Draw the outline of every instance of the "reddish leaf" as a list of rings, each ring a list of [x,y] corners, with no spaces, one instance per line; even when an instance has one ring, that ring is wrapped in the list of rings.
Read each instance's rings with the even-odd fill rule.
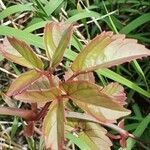
[[[14,96],[14,98],[20,101],[26,102],[29,103],[45,103],[51,101],[56,100],[58,96],[60,96],[61,91],[57,88],[55,87],[53,88],[48,89],[36,90],[25,90],[27,91],[20,93],[22,94],[16,94],[18,95]]]
[[[119,35],[121,34],[115,35],[114,36],[112,32],[104,32],[95,38],[82,50],[73,63],[71,67],[74,72],[91,71],[100,68],[105,68],[121,64],[125,62],[128,62],[132,60],[140,58],[145,56],[149,56],[150,55],[150,51],[140,44],[138,44],[136,40],[125,38],[125,35]]]
[[[86,112],[98,120],[102,122],[116,122],[116,119],[118,119],[122,117],[130,114],[130,111],[126,109],[121,106],[117,106],[120,108],[122,108],[122,110],[120,109],[121,110],[117,110],[111,109],[111,105],[110,108],[100,107],[102,106],[96,106],[94,105],[81,102],[76,102],[77,105]]]
[[[71,37],[73,30],[73,26],[62,23],[51,22],[51,23],[46,24],[44,32],[44,40],[46,48],[46,51],[47,55],[51,62],[51,66],[53,67],[57,67],[62,59],[64,53],[68,45],[71,38]]]
[[[31,47],[28,46],[25,42],[18,40],[15,38],[14,37],[12,38],[9,37],[8,39],[10,43],[13,47],[14,48],[17,50],[20,55],[24,58],[23,60],[25,59],[32,67],[33,68],[43,69],[44,65],[40,58],[38,57],[37,56],[31,48]],[[15,62],[16,61],[12,59],[15,59],[9,55],[11,59]]]
[[[108,95],[112,97],[113,99],[113,100],[122,105],[126,104],[125,99],[126,101],[126,95],[124,91],[124,88],[120,85],[117,83],[111,83],[109,84],[101,90],[103,91],[103,92]]]
[[[90,73],[80,74],[75,78],[73,79],[76,80],[83,80],[88,81],[92,83],[95,83],[95,78],[93,72],[88,72]],[[73,74],[73,71],[70,69],[67,69],[69,70],[65,73],[64,77],[66,82]]]
[[[27,89],[27,87],[37,80],[37,79],[41,77],[41,73],[35,70],[30,70],[32,71],[29,71],[20,75],[17,79],[15,79],[9,88],[7,94],[9,96],[13,96],[19,93],[20,93],[26,89]]]
[[[124,111],[124,108],[118,104],[116,102],[112,101],[112,99],[99,89],[99,87],[94,84],[90,83],[86,81],[73,81],[69,82],[63,83],[60,85],[60,88],[65,91],[68,97],[73,100],[79,102],[83,102],[85,103],[94,105],[99,106],[106,108],[108,108],[114,110]]]
[[[49,89],[50,88],[50,84],[48,78],[45,76],[44,76],[40,77],[40,78],[35,81],[37,82],[35,82],[28,87],[28,90],[38,90]]]
[[[49,108],[49,110],[45,118],[44,117],[43,128],[44,135],[45,141],[47,150],[48,149],[57,150],[61,150],[63,149],[64,135],[64,112],[63,101],[61,100],[57,100],[53,101]]]
[[[0,46],[0,53],[7,59],[13,62],[18,64],[29,68],[33,68],[32,64],[31,64],[17,52],[10,44],[6,38],[5,38],[2,45],[1,43]]]
[[[98,124],[92,123],[85,123],[84,125],[83,123],[83,127],[82,130],[84,131],[79,134],[79,138],[80,140],[84,140],[84,142],[85,142],[89,145],[90,149],[99,150],[112,150],[109,148],[113,145],[112,144],[110,140],[106,135],[107,131],[102,127]]]

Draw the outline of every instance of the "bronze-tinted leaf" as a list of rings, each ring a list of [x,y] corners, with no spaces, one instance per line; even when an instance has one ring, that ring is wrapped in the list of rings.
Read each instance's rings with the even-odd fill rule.
[[[88,144],[89,147],[94,150],[111,150],[111,148],[109,148],[113,145],[112,144],[110,140],[106,135],[107,131],[102,127],[98,124],[94,123],[86,123],[82,125],[82,130],[84,131],[79,134],[79,137],[82,141],[83,139],[85,143]]]
[[[56,150],[61,150],[63,149],[64,135],[64,110],[63,101],[61,100],[56,100],[54,101],[53,101],[49,108],[49,110],[45,118],[44,119],[43,126],[43,130],[46,146],[47,149]]]
[[[52,67],[55,67],[59,64],[62,59],[64,53],[70,41],[73,30],[73,26],[71,25],[66,24],[62,23],[51,22],[51,23],[46,24],[44,32],[44,40],[46,48],[46,53],[51,62],[50,62]]]
[[[125,99],[126,101],[127,96],[126,98],[126,95],[124,91],[124,88],[119,84],[116,82],[115,83],[111,83],[106,86],[102,89],[102,91],[113,98],[113,100],[122,105],[126,104]]]
[[[37,104],[44,103],[51,101],[56,100],[58,96],[60,96],[61,91],[57,88],[55,87],[53,88],[48,89],[34,90],[26,90],[26,91],[16,95],[15,97],[14,95],[14,98],[20,101],[22,101],[28,103],[37,103],[35,102],[39,103]]]
[[[50,84],[48,78],[45,76],[41,76],[40,78],[35,81],[37,82],[35,82],[28,87],[28,90],[40,90],[49,89],[50,88]]]
[[[62,83],[60,86],[61,89],[65,91],[68,97],[73,100],[79,102],[83,102],[89,104],[95,105],[96,106],[100,106],[106,108],[108,108],[114,110],[124,111],[124,108],[117,103],[113,101],[111,97],[107,96],[105,93],[100,90],[102,88],[100,88],[94,84],[90,83],[86,81],[69,81],[71,82]]]
[[[28,46],[25,42],[18,40],[15,38],[14,37],[12,38],[9,37],[8,39],[13,48],[15,48],[18,52],[32,67],[33,68],[43,69],[44,65],[40,58],[38,57],[37,56],[33,50],[32,51],[31,47]],[[14,61],[15,63],[15,60]]]
[[[29,87],[27,86],[29,86],[39,78],[41,77],[41,73],[35,70],[30,70],[32,71],[29,71],[20,75],[17,79],[14,80],[8,90],[7,95],[9,96],[13,96],[17,94],[22,92],[23,91]]]
[[[95,38],[82,50],[73,63],[71,67],[74,72],[79,72],[93,70],[100,68],[105,68],[131,61],[132,60],[140,58],[145,56],[149,56],[150,55],[150,51],[140,44],[138,44],[136,40],[125,38],[125,35],[117,34],[119,35],[113,35],[113,33],[111,32],[104,32]]]
[[[83,80],[93,83],[95,83],[95,78],[93,72],[87,72],[89,73],[81,74],[80,74],[75,78],[72,80]],[[66,71],[64,77],[65,79],[66,82],[73,74],[73,72],[70,68],[67,70],[67,73]]]
[[[76,102],[77,105],[83,110],[87,113],[94,117],[95,118],[99,121],[104,122],[116,122],[116,119],[118,119],[125,116],[130,114],[131,112],[128,110],[124,108],[121,105],[117,107],[122,108],[122,110],[117,110],[111,109],[111,105],[110,108],[100,107],[102,106],[96,106],[94,105],[81,102]]]
[[[1,43],[0,46],[0,52],[4,57],[10,61],[11,61],[18,64],[29,68],[33,68],[32,64],[31,64],[17,52],[10,44],[6,38],[5,38],[2,45]]]

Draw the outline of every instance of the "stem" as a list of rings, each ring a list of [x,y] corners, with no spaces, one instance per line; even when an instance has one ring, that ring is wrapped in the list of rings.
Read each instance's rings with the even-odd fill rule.
[[[47,102],[42,109],[38,114],[36,118],[36,120],[39,120],[45,116],[46,112],[47,112],[49,107],[51,103],[52,102]]]
[[[26,120],[34,120],[36,116],[36,115],[33,111],[29,110],[20,109],[16,108],[4,107],[0,107],[0,114],[4,115],[17,116],[22,118]]]
[[[74,74],[65,82],[73,80],[74,78],[81,74],[85,74],[91,72],[92,72],[92,70],[88,70],[86,71],[82,71],[74,73]]]
[[[130,132],[128,132],[114,124],[110,123],[108,123],[102,122],[87,114],[85,114],[74,112],[66,112],[65,116],[66,114],[66,117],[72,118],[76,118],[79,119],[86,120],[98,123],[102,125],[110,128],[116,131],[125,137],[129,137],[134,138],[134,135],[130,134],[128,133]]]

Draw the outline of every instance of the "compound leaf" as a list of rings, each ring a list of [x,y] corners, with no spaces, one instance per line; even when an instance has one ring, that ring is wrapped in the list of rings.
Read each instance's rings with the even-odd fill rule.
[[[100,121],[105,122],[114,122],[119,118],[130,114],[130,111],[126,109],[119,111],[121,110],[114,110],[110,108],[100,107],[102,106],[96,106],[94,105],[81,102],[76,102],[77,105],[89,114],[91,115]],[[103,92],[111,97],[113,101],[119,104],[121,108],[125,103],[126,95],[125,95],[123,87],[117,83],[112,83],[108,85],[101,90]]]
[[[114,110],[124,111],[127,109],[125,109],[117,103],[113,101],[113,99],[100,90],[102,89],[100,88],[96,85],[86,81],[69,81],[65,83],[62,83],[60,86],[61,89],[65,91],[68,97],[73,100],[78,102],[82,102],[87,104],[91,104],[96,106],[100,106],[106,108],[108,108]]]
[[[132,60],[140,58],[146,56],[150,55],[150,51],[140,44],[138,44],[136,40],[132,39],[125,38],[125,35],[119,34],[114,36],[112,32],[104,32],[102,33],[91,41],[79,54],[76,58],[71,67],[74,72],[92,71],[97,69],[100,68],[105,68],[131,61]]]

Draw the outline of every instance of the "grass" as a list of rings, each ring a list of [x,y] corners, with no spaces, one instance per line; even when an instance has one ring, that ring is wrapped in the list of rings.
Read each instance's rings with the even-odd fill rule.
[[[79,35],[74,35],[71,42],[71,47],[75,47],[76,51],[68,49],[65,55],[66,66],[76,57],[77,53],[88,39],[89,40],[98,34],[103,30],[111,30],[117,33],[123,33],[132,38],[136,38],[140,43],[144,44],[148,47],[150,47],[150,42],[149,38],[150,34],[150,30],[149,26],[150,20],[150,3],[146,0],[126,0],[110,1],[112,0],[101,1],[97,0],[93,1],[85,0],[81,1],[69,0],[57,0],[53,1],[41,0],[28,0],[13,1],[1,0],[0,3],[1,7],[0,18],[1,22],[0,29],[1,41],[4,36],[14,36],[36,47],[37,53],[38,51],[41,56],[44,48],[41,36],[43,32],[43,28],[46,22],[54,20],[57,21],[64,21],[70,23],[77,23]],[[150,84],[150,74],[149,59],[144,59],[108,69],[100,70],[96,71],[97,75],[97,82],[104,85],[109,82],[116,81],[123,85],[127,91],[128,101],[128,108],[132,110],[131,116],[127,117],[125,123],[125,128],[137,136],[142,142],[137,142],[130,139],[127,140],[127,146],[126,150],[137,149],[148,149],[150,144],[147,138],[149,132],[145,132],[150,129],[150,119],[149,114],[150,110],[149,106],[150,92],[149,88]],[[25,139],[21,137],[19,142],[16,138],[23,127],[22,122],[19,118],[0,116],[1,133],[1,137],[6,142],[0,143],[9,146],[10,145],[16,148],[23,146],[33,150],[41,144],[41,150],[42,150],[42,141],[41,142],[34,141],[35,138],[29,138]],[[0,55],[0,67],[7,70],[15,74],[19,74],[19,71],[23,71],[23,68],[15,65],[9,65]],[[1,91],[7,91],[7,85],[10,83],[11,75],[9,79],[8,74],[1,71],[0,79],[1,87]],[[71,135],[65,135],[71,141],[69,142],[74,143],[80,147],[84,147],[84,142],[77,139]],[[118,143],[114,143],[114,149],[119,149]],[[7,104],[1,100],[1,105],[5,105]],[[3,136],[4,131],[6,131],[7,135]],[[143,138],[145,138],[145,142],[143,142]],[[13,141],[17,141],[17,145]],[[7,122],[7,125],[2,123]]]

